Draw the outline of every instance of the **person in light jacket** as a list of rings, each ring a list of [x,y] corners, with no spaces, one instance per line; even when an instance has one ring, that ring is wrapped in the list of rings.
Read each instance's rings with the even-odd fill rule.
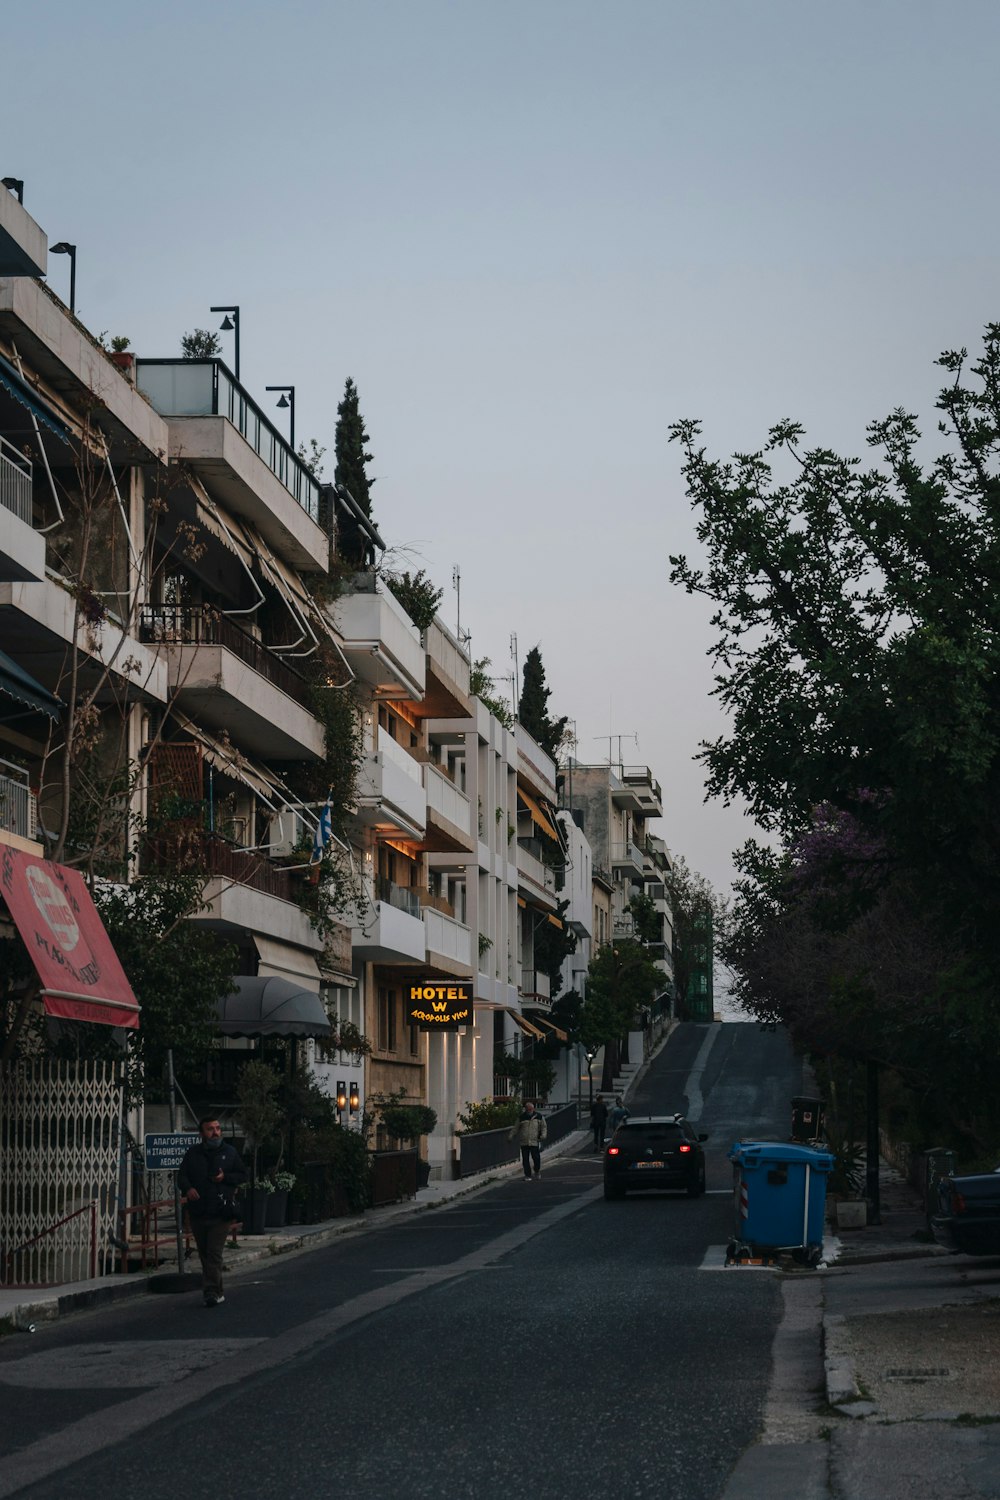
[[[541,1144],[546,1140],[547,1126],[545,1119],[537,1112],[533,1103],[529,1100],[524,1106],[518,1120],[509,1133],[509,1139],[520,1146],[524,1176],[529,1180],[540,1177],[540,1164]]]

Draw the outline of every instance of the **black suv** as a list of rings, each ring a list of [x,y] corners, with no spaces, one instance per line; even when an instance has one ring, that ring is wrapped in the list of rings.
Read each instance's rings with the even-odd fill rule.
[[[701,1143],[708,1139],[707,1134],[698,1134],[683,1116],[676,1114],[663,1116],[632,1116],[618,1127],[605,1151],[604,1162],[604,1198],[621,1199],[629,1190],[685,1188],[689,1197],[699,1197],[705,1190],[705,1160]]]

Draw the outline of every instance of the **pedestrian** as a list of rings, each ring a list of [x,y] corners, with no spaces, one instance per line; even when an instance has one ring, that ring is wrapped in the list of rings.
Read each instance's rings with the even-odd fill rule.
[[[609,1123],[612,1136],[615,1131],[623,1122],[629,1118],[629,1110],[624,1106],[622,1097],[620,1094],[616,1096],[616,1100],[609,1113]]]
[[[591,1106],[590,1114],[594,1137],[594,1151],[603,1151],[605,1129],[609,1113],[607,1104],[602,1095],[598,1095]]]
[[[533,1102],[526,1101],[519,1117],[509,1133],[509,1139],[520,1146],[524,1177],[529,1180],[540,1178],[540,1162],[541,1146],[547,1135],[547,1124],[543,1116],[537,1111]]]
[[[214,1307],[223,1302],[222,1263],[224,1245],[232,1223],[239,1217],[234,1193],[247,1179],[247,1170],[235,1147],[222,1141],[221,1125],[213,1115],[199,1120],[200,1141],[186,1152],[178,1173],[178,1186],[187,1206],[191,1228],[201,1261],[203,1298],[206,1307]]]

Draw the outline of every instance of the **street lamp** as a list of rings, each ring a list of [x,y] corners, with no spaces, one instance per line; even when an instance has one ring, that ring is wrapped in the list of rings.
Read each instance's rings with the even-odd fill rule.
[[[24,183],[23,179],[18,179],[12,176],[8,176],[1,179],[3,186],[16,194],[19,203],[23,205],[23,197]]]
[[[264,388],[270,392],[278,391],[284,393],[276,404],[279,409],[288,409],[290,413],[290,444],[294,451],[295,441],[295,387],[291,385],[268,385]]]
[[[210,307],[210,311],[215,312],[222,311],[227,315],[220,326],[220,331],[234,332],[234,373],[238,382],[240,378],[240,310],[238,305],[214,305]]]
[[[71,314],[75,315],[76,264],[77,245],[62,241],[50,247],[50,253],[57,254],[67,254],[70,258],[70,308]]]

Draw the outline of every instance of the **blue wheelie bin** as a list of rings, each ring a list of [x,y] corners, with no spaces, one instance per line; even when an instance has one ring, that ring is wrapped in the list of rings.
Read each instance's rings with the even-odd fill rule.
[[[735,1226],[727,1260],[788,1250],[805,1263],[815,1265],[822,1254],[827,1179],[835,1160],[830,1153],[802,1145],[779,1142],[738,1142],[728,1154],[734,1165],[734,1194]]]

